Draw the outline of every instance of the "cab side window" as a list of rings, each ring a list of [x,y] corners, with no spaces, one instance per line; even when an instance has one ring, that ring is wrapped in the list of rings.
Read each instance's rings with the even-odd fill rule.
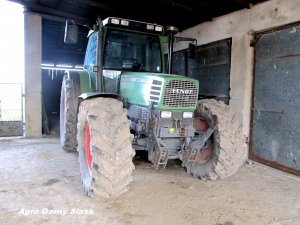
[[[97,34],[95,31],[90,37],[87,48],[86,53],[84,64],[84,68],[90,71],[92,71],[94,66],[96,65],[96,61],[97,45]]]

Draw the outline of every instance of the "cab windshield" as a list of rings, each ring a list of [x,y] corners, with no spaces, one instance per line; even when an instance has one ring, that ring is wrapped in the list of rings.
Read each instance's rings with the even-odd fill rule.
[[[113,30],[108,30],[104,52],[104,63],[103,68],[105,69],[124,70],[128,71],[151,72],[158,73],[162,72],[162,66],[161,51],[159,39],[158,35],[145,34],[129,32],[125,31]]]

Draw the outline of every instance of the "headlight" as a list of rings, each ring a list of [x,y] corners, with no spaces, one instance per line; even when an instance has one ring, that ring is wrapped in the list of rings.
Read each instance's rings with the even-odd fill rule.
[[[183,112],[183,118],[192,118],[193,116],[193,112]]]
[[[154,25],[150,24],[147,24],[146,28],[149,30],[154,30]]]
[[[119,21],[121,20],[117,19],[112,18],[111,21],[112,24],[117,24],[117,25],[121,22]]]
[[[125,20],[121,20],[121,25],[128,26],[129,25],[129,21]]]
[[[162,32],[163,28],[162,26],[155,26],[155,31]]]
[[[171,118],[172,116],[172,112],[170,111],[161,111],[161,118]]]

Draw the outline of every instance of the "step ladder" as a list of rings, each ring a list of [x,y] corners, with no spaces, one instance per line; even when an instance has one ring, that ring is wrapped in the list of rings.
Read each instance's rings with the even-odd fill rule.
[[[159,155],[158,160],[156,166],[156,170],[161,167],[164,169],[166,167],[168,160],[169,152],[165,147],[161,146],[159,150]]]

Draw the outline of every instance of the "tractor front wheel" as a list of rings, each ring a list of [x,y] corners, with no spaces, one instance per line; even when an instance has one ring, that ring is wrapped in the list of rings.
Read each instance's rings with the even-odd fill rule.
[[[187,172],[194,176],[204,180],[208,179],[213,180],[226,178],[236,173],[238,169],[245,161],[247,157],[247,152],[244,146],[244,138],[242,132],[242,128],[235,114],[231,111],[229,107],[222,102],[210,99],[199,100],[195,111],[194,128],[197,132],[205,132],[210,127],[215,129],[211,137],[204,147],[201,149],[195,162],[190,162],[187,166]]]
[[[130,133],[130,122],[127,118],[127,113],[123,106],[122,102],[115,99],[107,98],[92,98],[84,101],[80,104],[78,118],[78,123],[77,127],[78,131],[77,137],[78,143],[77,149],[79,153],[79,158],[81,178],[85,194],[89,196],[112,197],[117,197],[128,190],[128,187],[132,180],[132,173],[135,167],[132,161],[135,153],[132,147],[132,141],[133,137]]]

